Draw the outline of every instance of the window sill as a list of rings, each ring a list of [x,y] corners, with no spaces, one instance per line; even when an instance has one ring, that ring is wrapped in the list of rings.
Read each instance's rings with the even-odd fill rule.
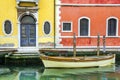
[[[106,36],[106,38],[119,38],[119,36]]]
[[[69,31],[61,31],[64,32],[73,32],[71,30]]]
[[[91,36],[75,36],[78,38],[91,38]]]

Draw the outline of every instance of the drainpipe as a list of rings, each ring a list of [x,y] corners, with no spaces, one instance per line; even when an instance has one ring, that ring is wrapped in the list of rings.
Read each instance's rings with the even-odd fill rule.
[[[56,19],[56,15],[55,17],[56,13],[56,4],[55,6],[56,2],[55,0],[54,1],[54,48],[56,48],[56,38],[55,40],[56,36],[56,21],[55,23]]]

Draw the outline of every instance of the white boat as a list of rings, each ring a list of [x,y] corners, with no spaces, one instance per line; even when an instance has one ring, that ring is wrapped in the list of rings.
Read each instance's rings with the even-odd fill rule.
[[[100,42],[99,34],[98,36],[97,51],[97,56],[89,56],[85,57],[87,56],[83,57],[85,56],[81,57],[77,57],[76,54],[76,39],[75,34],[74,32],[73,41],[73,57],[63,57],[55,56],[57,57],[53,56],[47,56],[42,53],[45,53],[47,52],[50,53],[56,52],[58,54],[64,53],[67,54],[67,51],[49,50],[51,49],[45,50],[40,50],[41,55],[40,57],[43,62],[43,63],[46,69],[47,68],[73,68],[88,67],[98,67],[111,65],[115,63],[115,54],[108,55],[104,55],[100,56],[99,52],[100,50],[100,46],[99,48]]]
[[[73,68],[88,67],[98,67],[111,65],[115,63],[115,54],[106,55],[96,56],[91,56],[77,57],[65,57],[59,56],[61,57],[57,56],[47,56],[43,54],[41,54],[40,56],[40,60],[41,59],[43,63],[45,68]]]

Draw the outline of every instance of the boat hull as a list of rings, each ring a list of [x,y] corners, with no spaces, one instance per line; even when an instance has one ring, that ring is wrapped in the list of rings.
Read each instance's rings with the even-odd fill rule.
[[[110,57],[106,59],[96,60],[92,60],[88,61],[90,60],[85,61],[87,60],[83,61],[84,60],[80,61],[71,61],[73,62],[69,61],[60,61],[54,60],[56,61],[52,60],[48,59],[49,60],[42,58],[41,58],[46,69],[47,68],[74,68],[87,67],[98,67],[111,65],[115,63],[115,56],[111,57]]]

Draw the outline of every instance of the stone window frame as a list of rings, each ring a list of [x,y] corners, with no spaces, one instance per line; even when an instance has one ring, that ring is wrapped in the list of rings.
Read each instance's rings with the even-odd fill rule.
[[[73,30],[72,31],[73,23],[72,21],[63,21],[62,24],[62,32],[72,32]],[[70,23],[71,24],[70,28],[71,26],[71,30],[63,30],[63,24],[65,23]]]
[[[112,17],[108,17],[106,21],[106,37],[118,37],[118,25],[119,21],[117,17],[111,16]],[[111,19],[115,19],[116,21],[116,35],[112,36],[109,36],[108,33],[108,21]]]
[[[78,36],[81,37],[90,37],[90,27],[91,21],[89,17],[83,16],[79,18],[78,21]],[[81,25],[80,20],[82,20],[83,19],[87,19],[88,21],[88,34],[89,35],[85,36],[80,35],[80,23]]]

